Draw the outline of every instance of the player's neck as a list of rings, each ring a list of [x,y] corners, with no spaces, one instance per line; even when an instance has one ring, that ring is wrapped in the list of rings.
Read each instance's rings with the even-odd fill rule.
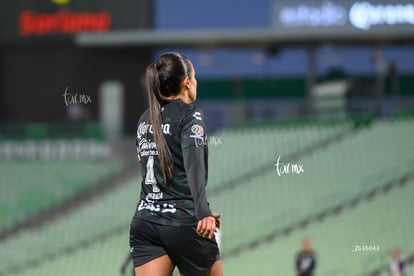
[[[168,97],[167,96],[166,100],[171,101],[178,100],[178,99],[182,101],[187,104],[190,104],[194,101],[192,100],[191,100],[188,94],[189,93],[182,92],[177,95]]]

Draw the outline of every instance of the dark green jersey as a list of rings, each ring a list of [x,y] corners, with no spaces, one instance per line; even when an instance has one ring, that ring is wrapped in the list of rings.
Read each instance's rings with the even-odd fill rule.
[[[186,104],[179,99],[165,104],[162,109],[162,131],[166,140],[171,156],[173,165],[173,178],[167,181],[163,177],[161,167],[157,155],[157,146],[154,141],[152,125],[148,124],[148,110],[144,112],[138,123],[136,144],[143,178],[141,186],[141,193],[135,216],[163,225],[184,226],[194,225],[201,219],[211,214],[206,197],[205,186],[207,182],[208,166],[208,153],[203,115],[202,111],[192,105]]]

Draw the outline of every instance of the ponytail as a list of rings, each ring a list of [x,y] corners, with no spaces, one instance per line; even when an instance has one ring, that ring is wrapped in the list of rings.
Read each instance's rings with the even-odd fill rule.
[[[158,155],[164,180],[166,181],[172,178],[172,162],[169,149],[161,128],[162,120],[161,109],[161,105],[160,103],[164,102],[164,98],[161,93],[160,84],[159,65],[153,63],[148,66],[146,72],[146,81],[147,95],[149,106],[149,122],[152,126],[154,141],[157,147]]]

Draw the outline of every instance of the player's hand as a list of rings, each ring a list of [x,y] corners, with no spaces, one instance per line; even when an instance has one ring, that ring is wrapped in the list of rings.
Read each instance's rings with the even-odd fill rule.
[[[212,216],[208,216],[198,221],[197,228],[196,230],[199,235],[205,238],[207,238],[211,239],[216,231],[216,219]]]
[[[212,216],[214,217],[216,225],[216,228],[219,228],[217,229],[221,228],[221,215],[215,212],[212,212]]]

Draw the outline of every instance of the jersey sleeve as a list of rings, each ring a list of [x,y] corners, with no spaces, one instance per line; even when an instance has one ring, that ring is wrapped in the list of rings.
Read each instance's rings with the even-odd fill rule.
[[[205,158],[205,152],[208,148],[204,146],[205,136],[205,128],[202,111],[196,108],[189,111],[184,118],[181,133],[181,144],[183,155],[184,166],[190,191],[194,201],[195,215],[198,221],[199,220],[212,215],[207,199],[205,187],[206,183],[206,172],[207,166]]]
[[[207,199],[205,185],[206,181],[205,177],[204,154],[204,149],[195,147],[186,147],[183,152],[184,165],[187,177],[189,187],[194,203],[195,215],[198,221],[199,220],[212,215]]]

